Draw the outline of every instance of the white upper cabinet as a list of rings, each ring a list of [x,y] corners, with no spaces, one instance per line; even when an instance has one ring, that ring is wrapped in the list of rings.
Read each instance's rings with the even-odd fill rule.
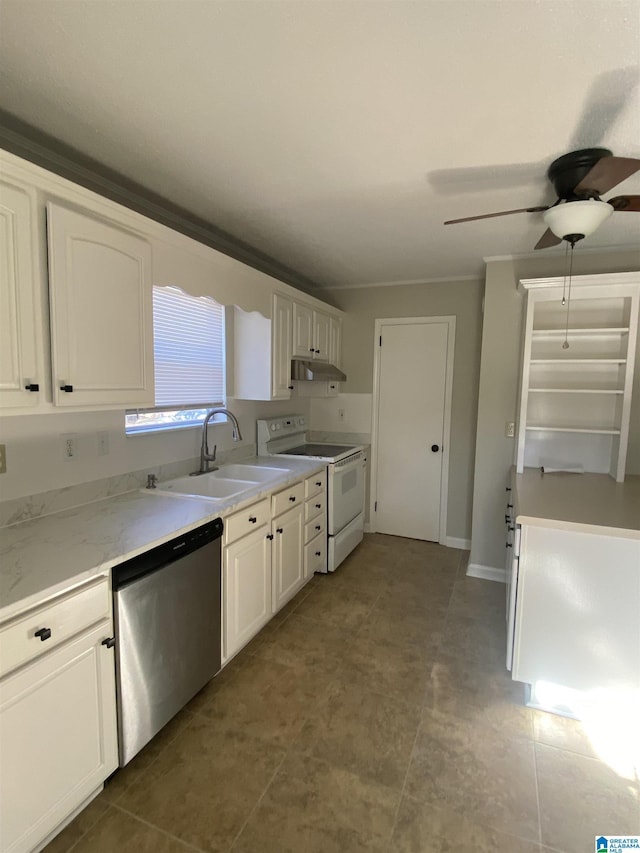
[[[518,432],[517,469],[521,473],[525,467],[582,469],[586,472],[608,473],[618,481],[624,481],[629,430],[640,294],[640,276],[634,272],[621,274],[582,276],[573,280],[570,300],[562,306],[562,279],[530,280],[520,283],[528,291]]]
[[[234,388],[232,396],[239,399],[262,400],[289,399],[291,394],[291,379],[292,315],[293,301],[277,292],[272,297],[272,318],[267,318],[256,312],[246,312],[236,307],[234,315]]]
[[[293,302],[293,342],[292,355],[299,358],[329,361],[332,317],[320,311],[316,311],[309,306]]]
[[[272,320],[272,336],[271,343],[272,353],[271,376],[271,399],[286,399],[290,398],[291,382],[292,323],[293,305],[292,300],[278,293],[274,293],[273,297]]]
[[[342,319],[331,316],[329,326],[329,350],[328,361],[336,367],[341,368],[342,362]]]
[[[38,282],[36,276],[34,251],[32,198],[23,189],[2,180],[0,186],[0,406],[5,407],[31,407],[38,404],[44,393],[44,370],[40,356],[38,319],[39,315]]]
[[[293,305],[293,345],[292,352],[293,356],[308,359],[314,358],[314,342],[313,309],[308,306],[295,302]]]
[[[148,242],[135,234],[88,215],[49,202],[47,206],[52,353],[53,393],[55,404],[64,406],[108,405],[149,406],[154,405],[151,248]]]

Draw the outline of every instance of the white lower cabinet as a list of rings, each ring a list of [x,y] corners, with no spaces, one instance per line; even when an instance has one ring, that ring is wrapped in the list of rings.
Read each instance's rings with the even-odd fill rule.
[[[263,525],[250,534],[225,547],[224,552],[223,585],[224,608],[223,625],[223,654],[225,661],[234,655],[268,622],[272,615],[271,542],[270,525]]]
[[[304,584],[305,580],[302,551],[303,535],[303,506],[299,504],[273,520],[272,527],[273,539],[272,543],[273,547],[272,571],[273,577],[273,613],[277,612]]]
[[[0,842],[2,853],[27,853],[43,841],[97,790],[118,765],[114,665],[114,649],[103,643],[111,637],[112,623],[107,619],[73,639],[38,657],[29,664],[8,675],[0,681],[0,754],[2,758],[0,777]]]

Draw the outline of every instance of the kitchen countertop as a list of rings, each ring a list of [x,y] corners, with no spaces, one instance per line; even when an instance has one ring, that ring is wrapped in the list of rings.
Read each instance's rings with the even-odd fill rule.
[[[521,524],[541,525],[561,529],[568,529],[627,538],[640,539],[640,476],[627,476],[623,483],[618,483],[606,474],[586,473],[582,474],[558,472],[542,474],[539,468],[526,468],[522,474],[515,473],[515,467],[512,472],[513,503],[517,511],[516,521]]]
[[[0,529],[0,622],[108,570],[118,564],[216,517],[224,516],[325,467],[316,460],[290,459],[284,460],[274,457],[257,457],[252,459],[242,459],[242,463],[282,469],[282,474],[265,483],[253,485],[239,495],[213,502],[205,499],[164,494],[153,494],[142,489],[111,497]]]

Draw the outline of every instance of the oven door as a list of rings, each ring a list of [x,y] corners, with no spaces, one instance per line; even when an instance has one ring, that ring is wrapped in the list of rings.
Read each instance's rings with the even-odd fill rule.
[[[362,463],[363,453],[360,451],[338,462],[328,464],[328,534],[332,536],[336,535],[364,510],[364,471]]]

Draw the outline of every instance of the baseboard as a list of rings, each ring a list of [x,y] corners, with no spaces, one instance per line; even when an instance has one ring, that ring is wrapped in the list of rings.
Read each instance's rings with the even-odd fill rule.
[[[372,533],[373,531],[371,526],[369,523],[365,522],[363,527],[364,533]]]
[[[471,577],[475,577],[497,582],[506,583],[506,569],[486,566],[480,564],[470,563],[468,566],[466,574]]]
[[[471,546],[471,540],[448,536],[444,538],[442,544],[447,547],[463,550],[469,550]]]

